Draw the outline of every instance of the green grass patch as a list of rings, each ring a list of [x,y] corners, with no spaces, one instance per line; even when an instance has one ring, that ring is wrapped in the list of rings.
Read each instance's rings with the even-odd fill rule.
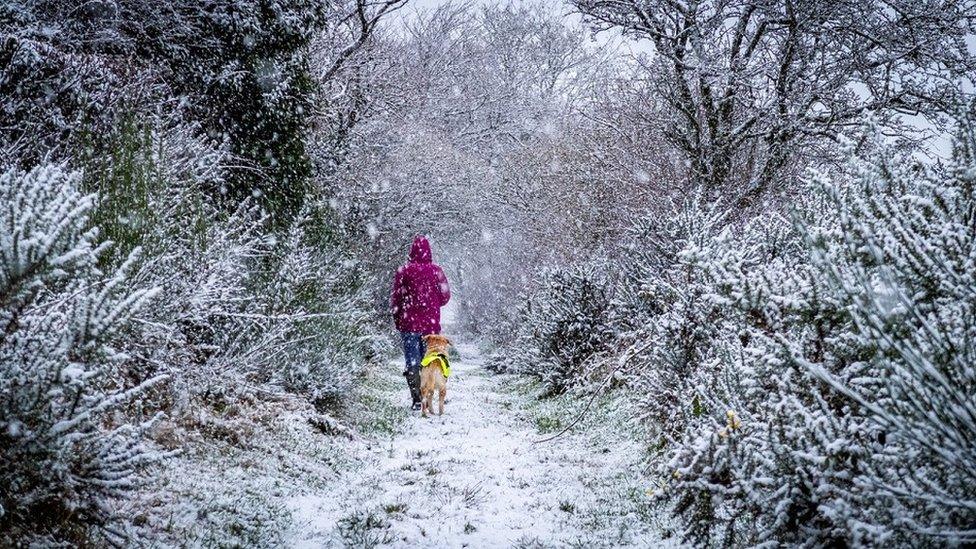
[[[563,424],[560,418],[556,417],[542,416],[538,416],[535,420],[536,428],[540,434],[544,434],[558,432],[563,428]]]
[[[338,530],[346,547],[371,548],[391,543],[394,537],[390,529],[390,523],[380,515],[372,511],[364,511],[360,510],[353,513],[343,518],[338,521]]]
[[[346,414],[351,424],[362,434],[386,437],[391,437],[401,432],[403,424],[410,414],[408,402],[399,402],[391,399],[391,395],[395,395],[400,388],[397,382],[405,384],[403,377],[395,374],[387,375],[383,372],[371,371],[368,375],[364,375],[353,396],[354,403],[347,408]],[[387,365],[381,365],[377,368],[392,367]]]
[[[383,510],[389,515],[401,515],[405,513],[408,508],[407,504],[403,502],[395,502],[383,506]]]

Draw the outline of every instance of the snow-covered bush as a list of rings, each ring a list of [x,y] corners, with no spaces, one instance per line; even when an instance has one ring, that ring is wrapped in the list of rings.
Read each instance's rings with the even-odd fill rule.
[[[170,374],[172,392],[161,396],[160,406],[175,406],[174,413],[179,417],[192,411],[191,402],[205,402],[220,408],[254,390],[276,393],[282,389],[325,401],[349,387],[356,367],[374,356],[363,294],[364,279],[360,270],[336,237],[332,240],[314,234],[319,230],[328,230],[327,222],[303,216],[285,233],[265,234],[262,219],[253,208],[243,208],[219,221],[201,221],[198,232],[186,232],[177,237],[176,226],[200,215],[220,216],[211,206],[202,206],[201,212],[185,212],[172,203],[162,210],[173,209],[173,216],[150,232],[150,241],[167,240],[169,245],[154,257],[147,258],[140,267],[138,278],[162,287],[164,296],[150,314],[137,355],[140,363],[132,367]],[[193,198],[195,194],[188,190],[174,197]]]
[[[808,222],[805,236],[811,248],[814,267],[827,274],[828,283],[850,314],[857,334],[870,352],[862,364],[850,364],[856,378],[809,359],[790,344],[791,357],[858,407],[887,442],[869,464],[873,488],[898,511],[894,518],[908,535],[921,535],[937,543],[976,543],[976,271],[976,135],[971,116],[963,118],[952,161],[944,168],[925,168],[895,163],[881,145],[879,153],[855,163],[857,186],[849,190],[827,180],[820,180],[829,204],[838,211],[836,226],[824,230]]]
[[[801,339],[805,347],[841,363],[854,350],[842,339],[828,345],[819,327],[839,321],[836,303],[820,301],[818,288],[809,282],[816,274],[802,255],[778,254],[775,248],[766,246],[757,228],[768,221],[764,218],[734,234],[728,230],[709,247],[690,248],[683,254],[709,288],[704,300],[724,313],[726,320],[710,351],[716,360],[712,382],[700,396],[700,417],[685,426],[665,473],[672,478],[677,511],[687,519],[686,537],[699,543],[718,542],[736,544],[770,541],[823,544],[856,540],[854,525],[824,513],[820,503],[831,500],[844,501],[842,494],[853,486],[852,477],[864,454],[852,455],[853,440],[870,437],[863,421],[849,416],[837,398],[802,369],[784,359],[778,343],[783,336]]]
[[[132,358],[125,366],[143,376],[166,372],[173,380],[155,403],[179,416],[199,396],[220,406],[257,386],[272,391],[284,388],[316,398],[341,391],[349,383],[349,363],[364,361],[372,341],[364,337],[370,326],[364,319],[367,307],[362,298],[363,274],[345,243],[346,235],[326,201],[310,202],[299,219],[283,228],[273,228],[257,203],[245,202],[231,212],[208,195],[207,186],[221,180],[228,155],[187,127],[167,128],[150,120],[140,125],[125,122],[112,142],[117,144],[105,158],[87,160],[94,173],[88,185],[101,191],[91,220],[104,233],[121,240],[121,249],[142,248],[146,254],[135,275],[140,284],[161,287],[163,295],[148,313],[139,338],[126,346]],[[117,253],[101,258],[112,265],[125,258]]]
[[[274,346],[278,365],[270,378],[290,390],[306,394],[317,402],[335,401],[351,384],[358,367],[370,352],[369,322],[366,287],[361,268],[344,247],[341,235],[333,228],[336,224],[331,211],[324,204],[316,208],[306,207],[292,226],[275,252],[272,269],[263,284],[260,294],[267,303],[267,314],[284,315],[286,322]]]
[[[137,80],[131,76],[124,81],[120,80],[111,63],[84,50],[64,43],[58,29],[64,28],[40,15],[47,10],[30,8],[24,2],[5,2],[0,5],[0,125],[5,129],[0,136],[0,160],[4,165],[16,163],[25,168],[49,157],[61,159],[80,142],[79,134],[94,135],[104,130],[118,107],[118,100],[128,81]],[[77,9],[74,3],[64,2],[64,8]],[[57,17],[51,18],[58,23],[64,23]]]
[[[552,393],[560,393],[585,381],[592,368],[591,359],[614,344],[614,338],[610,327],[611,301],[606,265],[589,263],[567,269],[553,269],[542,272],[538,290],[527,298],[520,311],[520,329],[509,360],[520,364],[519,371],[539,377]]]
[[[689,249],[686,253],[713,286],[712,302],[729,307],[739,328],[738,340],[728,339],[721,350],[723,378],[709,397],[713,404],[706,421],[687,432],[674,450],[668,473],[678,510],[687,520],[686,536],[699,542],[748,543],[789,543],[812,546],[843,544],[971,543],[976,537],[976,484],[973,477],[976,434],[974,354],[976,303],[971,269],[976,241],[972,123],[965,120],[953,162],[946,168],[920,168],[899,160],[880,142],[872,143],[875,153],[853,158],[850,177],[818,175],[811,184],[809,200],[799,208],[791,243],[771,254],[767,239],[754,226],[709,250]]]
[[[709,207],[702,204],[698,194],[679,203],[672,203],[661,211],[651,212],[637,218],[627,231],[620,255],[618,282],[619,288],[615,296],[619,311],[616,320],[624,331],[642,326],[650,319],[662,313],[670,302],[669,295],[675,290],[675,286],[684,286],[688,281],[688,269],[682,269],[680,254],[686,247],[704,245],[719,233],[727,214],[717,207]]]
[[[25,172],[10,169],[0,176],[0,330],[0,528],[6,540],[41,544],[119,542],[128,537],[127,519],[113,513],[112,499],[122,497],[141,482],[141,467],[161,456],[143,444],[143,434],[156,417],[132,423],[115,413],[166,377],[162,375],[129,383],[116,373],[126,356],[121,350],[130,320],[156,292],[130,288],[134,257],[113,273],[103,273],[97,266],[98,257],[108,246],[96,243],[97,232],[86,227],[95,198],[78,192],[79,174],[57,166],[44,166]]]
[[[640,399],[643,420],[663,437],[659,444],[681,432],[693,418],[701,417],[706,407],[704,396],[715,382],[720,361],[716,342],[727,336],[725,309],[707,298],[713,288],[702,272],[687,255],[687,250],[707,248],[716,245],[723,237],[721,230],[727,216],[720,208],[703,206],[697,195],[671,207],[667,212],[650,214],[637,219],[628,236],[618,276],[614,322],[630,355],[624,374]]]

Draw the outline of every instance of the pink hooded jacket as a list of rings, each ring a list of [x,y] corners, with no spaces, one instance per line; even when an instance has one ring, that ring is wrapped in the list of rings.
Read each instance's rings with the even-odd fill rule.
[[[448,303],[450,296],[449,284],[443,270],[432,261],[432,254],[428,240],[422,236],[416,236],[412,245],[408,262],[397,270],[390,299],[391,311],[394,317],[397,330],[403,332],[425,334],[440,333],[440,308]]]

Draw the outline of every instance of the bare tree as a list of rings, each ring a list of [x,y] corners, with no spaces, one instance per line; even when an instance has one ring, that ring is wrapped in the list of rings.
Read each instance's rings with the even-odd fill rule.
[[[380,30],[380,23],[407,4],[407,0],[343,0],[330,5],[329,24],[311,43],[311,63],[314,67],[312,76],[320,91],[311,119],[316,141],[310,145],[320,160],[327,157],[330,163],[337,163],[346,152],[353,129],[368,113],[372,106],[368,98],[372,90],[387,84],[390,65],[388,56],[383,55],[384,41],[375,39]]]
[[[620,28],[626,35],[649,41],[655,54],[641,60],[658,94],[668,104],[670,115],[657,121],[666,137],[689,161],[691,176],[703,185],[713,198],[730,190],[741,205],[750,203],[782,182],[783,171],[795,160],[821,153],[814,145],[856,123],[866,112],[874,112],[900,135],[906,131],[898,115],[936,115],[946,109],[942,99],[953,84],[968,76],[975,65],[965,46],[965,36],[973,30],[974,4],[968,1],[915,0],[570,0],[596,29]]]

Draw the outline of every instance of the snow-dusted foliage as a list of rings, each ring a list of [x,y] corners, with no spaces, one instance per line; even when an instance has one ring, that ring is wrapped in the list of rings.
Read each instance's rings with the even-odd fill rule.
[[[973,363],[974,298],[971,267],[976,231],[974,221],[972,126],[966,122],[949,167],[923,168],[900,161],[883,144],[874,143],[874,153],[853,158],[851,175],[818,175],[810,185],[810,201],[798,208],[794,230],[768,234],[768,220],[760,220],[707,246],[688,247],[682,254],[712,287],[707,300],[731,314],[727,329],[737,333],[716,346],[721,374],[707,396],[703,420],[690,426],[674,449],[666,474],[679,512],[687,519],[686,537],[700,542],[828,544],[911,543],[922,538],[933,544],[973,542],[975,521],[973,463],[976,422]]]
[[[114,496],[135,485],[143,434],[166,449],[192,453],[213,444],[244,445],[259,409],[281,407],[281,402],[302,402],[321,425],[339,424],[323,412],[343,413],[335,397],[349,389],[354,374],[376,355],[375,326],[366,297],[377,283],[364,273],[355,234],[329,203],[334,189],[314,175],[307,153],[308,127],[345,109],[345,104],[315,94],[349,79],[345,66],[367,70],[371,62],[358,58],[381,19],[404,3],[221,0],[158,2],[138,0],[87,2],[3,2],[0,14],[0,164],[30,171],[7,173],[1,182],[4,247],[35,258],[7,253],[0,260],[11,292],[0,291],[4,316],[0,434],[0,537],[13,543],[69,541],[78,544],[118,541],[134,531],[178,545],[200,536],[188,522],[167,523],[149,506],[125,509],[140,520],[131,528],[117,520]],[[276,509],[271,520],[255,520],[246,535],[233,536],[233,502],[188,497],[180,513],[209,515],[213,545],[273,543],[287,517]],[[161,500],[172,496],[155,468],[145,491],[157,490]],[[136,288],[159,288],[156,298],[133,319],[129,315],[147,296]],[[30,168],[49,161],[81,169],[77,175],[60,168]],[[48,433],[58,421],[64,423],[64,439]],[[226,422],[227,410],[243,410],[240,421]],[[205,469],[198,459],[180,458],[183,465]],[[45,466],[52,471],[49,485],[43,484]],[[125,506],[142,500],[127,493]],[[142,387],[144,379],[168,381]],[[52,539],[35,538],[43,529]]]
[[[911,167],[895,163],[886,149],[855,164],[858,185],[851,191],[821,180],[829,203],[837,212],[836,226],[824,230],[810,229],[804,234],[811,247],[813,266],[827,273],[829,284],[849,312],[857,334],[872,352],[866,363],[849,365],[859,376],[852,379],[798,353],[795,344],[789,348],[796,362],[862,408],[862,412],[891,441],[870,465],[874,488],[887,499],[897,501],[895,518],[906,530],[939,542],[976,542],[976,383],[976,288],[973,266],[976,255],[976,143],[972,117],[962,120],[953,160],[944,168]]]
[[[163,3],[148,0],[78,3],[73,1],[55,0],[47,2],[5,2],[0,7],[0,121],[6,131],[0,137],[0,160],[27,167],[45,158],[63,159],[112,150],[113,144],[104,141],[126,116],[176,118],[179,123],[192,123],[195,133],[221,146],[234,161],[223,164],[225,175],[218,180],[201,182],[212,198],[227,198],[232,210],[241,200],[258,200],[269,213],[272,222],[284,225],[299,212],[305,197],[314,191],[312,165],[306,150],[307,132],[316,115],[329,116],[338,108],[328,96],[316,105],[317,86],[328,86],[337,73],[369,39],[379,21],[405,1],[373,2],[353,0],[324,3],[307,0],[174,0]],[[311,74],[310,47],[316,39],[316,61],[328,65]]]
[[[129,493],[142,481],[141,467],[161,456],[143,443],[144,433],[156,419],[155,414],[130,423],[114,414],[166,377],[160,376],[127,381],[119,375],[119,367],[128,357],[122,352],[127,326],[156,291],[131,288],[134,256],[114,272],[101,272],[96,262],[107,246],[96,243],[97,232],[87,227],[95,198],[78,191],[79,175],[54,164],[27,171],[9,170],[0,175],[0,355],[0,503],[0,527],[6,539],[43,544],[119,543],[129,537],[128,519],[113,512],[113,500]]]
[[[363,295],[366,279],[345,245],[347,235],[338,229],[336,215],[321,201],[307,204],[286,231],[270,231],[258,201],[246,202],[231,213],[210,201],[195,182],[200,175],[191,168],[196,158],[224,158],[199,142],[185,141],[185,135],[153,134],[140,146],[165,151],[161,156],[134,155],[127,172],[148,173],[169,183],[167,188],[143,185],[108,168],[102,183],[108,191],[95,208],[97,223],[126,238],[127,244],[143,246],[147,256],[138,264],[137,281],[162,288],[162,296],[148,313],[141,340],[131,343],[128,367],[136,371],[171,375],[168,393],[158,395],[158,404],[182,415],[197,398],[215,401],[238,398],[252,386],[274,391],[288,389],[315,399],[342,391],[350,383],[348,364],[363,360],[371,351]]]
[[[105,130],[118,110],[120,97],[127,91],[142,84],[151,87],[138,66],[132,66],[129,79],[119,78],[118,68],[95,54],[97,40],[92,36],[100,30],[97,21],[107,14],[101,11],[107,4],[92,5],[90,9],[79,10],[74,2],[3,2],[0,6],[0,123],[4,129],[0,138],[0,160],[5,166],[15,162],[23,167],[32,166],[48,156],[61,160],[83,139],[80,134],[89,137]],[[67,10],[74,11],[75,18],[64,17]]]
[[[692,418],[701,416],[705,408],[704,395],[716,376],[720,358],[716,352],[715,342],[726,336],[725,328],[726,312],[707,298],[713,287],[687,258],[687,250],[708,246],[718,239],[727,214],[716,207],[702,205],[699,194],[675,205],[663,214],[648,215],[638,219],[628,237],[619,269],[615,320],[622,340],[631,346],[630,366],[624,373],[640,398],[645,420],[664,436],[660,442],[684,428]]]
[[[268,314],[289,314],[276,341],[268,343],[279,365],[271,379],[288,389],[306,394],[316,401],[335,400],[350,387],[358,368],[351,367],[370,354],[369,323],[367,289],[362,271],[355,258],[342,249],[341,235],[332,234],[336,216],[325,207],[316,209],[306,208],[275,251],[275,267],[262,293],[267,302]]]
[[[612,303],[606,265],[586,264],[572,269],[553,269],[543,272],[536,292],[528,296],[519,313],[518,321],[519,329],[514,342],[507,346],[506,361],[516,371],[539,377],[552,393],[559,393],[585,382],[595,368],[594,360],[614,342],[610,321],[612,313]]]

